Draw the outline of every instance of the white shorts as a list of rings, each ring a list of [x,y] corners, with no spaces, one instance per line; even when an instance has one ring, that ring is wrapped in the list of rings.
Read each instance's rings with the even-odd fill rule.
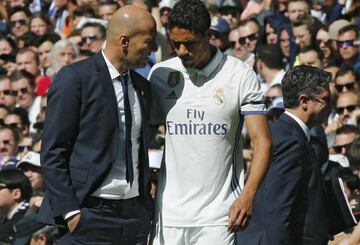
[[[149,244],[156,245],[235,245],[235,234],[227,231],[227,226],[215,226],[193,227],[168,227],[164,226],[160,228],[160,226],[156,225],[154,230],[153,241]]]

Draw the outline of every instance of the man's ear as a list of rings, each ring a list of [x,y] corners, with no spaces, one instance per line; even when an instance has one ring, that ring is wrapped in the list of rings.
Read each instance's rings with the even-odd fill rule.
[[[120,47],[121,46],[124,53],[126,54],[128,53],[128,49],[129,43],[130,42],[129,37],[123,34],[119,36],[121,37],[119,39],[120,43]]]
[[[299,96],[299,107],[300,105],[302,109],[303,108],[306,112],[308,110],[309,106],[310,99],[307,95],[303,95],[303,94]]]
[[[15,201],[20,202],[22,197],[22,193],[20,189],[21,188],[16,188],[11,190],[11,194],[14,200],[17,200]]]

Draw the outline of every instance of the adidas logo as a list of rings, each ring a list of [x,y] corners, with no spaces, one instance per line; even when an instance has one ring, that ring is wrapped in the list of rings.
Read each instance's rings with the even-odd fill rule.
[[[170,92],[167,96],[166,99],[176,99],[180,98],[176,95],[175,91]]]

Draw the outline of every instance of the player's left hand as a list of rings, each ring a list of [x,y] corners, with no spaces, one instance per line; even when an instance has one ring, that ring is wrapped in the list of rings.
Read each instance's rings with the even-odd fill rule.
[[[249,194],[249,193],[244,191],[241,194],[233,203],[230,208],[229,222],[227,228],[229,232],[237,232],[243,229],[248,221],[252,214],[253,207],[253,203],[254,195]]]

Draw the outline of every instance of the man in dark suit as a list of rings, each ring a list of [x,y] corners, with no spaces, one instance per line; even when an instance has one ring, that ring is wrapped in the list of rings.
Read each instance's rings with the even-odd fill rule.
[[[147,127],[147,120],[149,116],[149,86],[147,81],[130,68],[145,66],[152,51],[156,51],[156,25],[152,16],[142,9],[132,6],[127,6],[117,11],[108,25],[105,49],[87,59],[67,66],[59,71],[48,95],[48,104],[41,153],[42,168],[48,189],[41,207],[39,218],[43,222],[61,225],[66,229],[60,243],[67,244],[146,244],[150,223],[152,207],[149,190],[149,180],[147,151],[149,139]]]
[[[326,119],[330,96],[328,83],[331,79],[331,74],[313,67],[301,65],[290,69],[285,75],[282,82],[283,97],[286,111],[281,117],[270,126],[272,136],[273,150],[272,160],[268,172],[255,197],[253,215],[247,228],[238,233],[238,243],[249,245],[295,245],[300,244],[305,245],[318,245],[327,244],[328,238],[328,223],[324,196],[323,181],[320,170],[320,165],[317,161],[313,149],[310,144],[311,137],[309,129]]]

